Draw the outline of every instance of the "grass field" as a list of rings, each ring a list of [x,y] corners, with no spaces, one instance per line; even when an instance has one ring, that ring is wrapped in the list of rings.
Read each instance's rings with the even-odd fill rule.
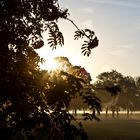
[[[140,116],[138,115],[133,115],[128,119],[126,119],[125,116],[121,116],[118,118],[113,118],[112,120],[111,116],[107,119],[106,120],[103,115],[101,118],[101,120],[100,122],[92,121],[82,121],[84,127],[88,135],[90,140],[140,140]]]

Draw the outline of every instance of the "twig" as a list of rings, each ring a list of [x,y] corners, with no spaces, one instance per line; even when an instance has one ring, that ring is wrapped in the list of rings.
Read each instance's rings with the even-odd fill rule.
[[[78,31],[79,31],[89,39],[89,36],[84,33],[86,32],[81,32],[81,31],[78,27],[71,19],[67,18],[66,19],[72,23],[76,28]]]

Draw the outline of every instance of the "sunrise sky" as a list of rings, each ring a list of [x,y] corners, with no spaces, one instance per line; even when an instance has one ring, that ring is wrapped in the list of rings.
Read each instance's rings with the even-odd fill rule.
[[[80,48],[83,40],[78,41],[74,41],[74,35],[75,27],[68,21],[63,20],[59,20],[60,30],[64,33],[65,43],[63,47],[58,47],[57,50],[52,51],[47,44],[47,41],[45,41],[45,45],[42,49],[38,51],[41,56],[47,59],[47,57],[61,56],[65,56],[69,58],[70,62],[75,65],[80,65],[86,68],[89,73],[90,71],[93,81],[97,75],[102,72],[107,71],[114,69],[121,73],[125,75],[140,76],[140,62],[139,64],[140,58],[140,0],[59,0],[60,7],[68,8],[70,14],[69,18],[73,20],[79,28],[83,29],[88,28],[94,30],[99,40],[99,46],[93,50],[90,57],[84,57],[81,53]],[[46,35],[44,32],[44,40],[46,39]]]

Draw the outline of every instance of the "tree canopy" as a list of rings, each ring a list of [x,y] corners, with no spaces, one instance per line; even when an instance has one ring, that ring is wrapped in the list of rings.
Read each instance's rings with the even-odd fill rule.
[[[62,18],[71,22],[75,26],[77,30],[75,33],[75,39],[83,38],[85,40],[81,49],[83,54],[89,56],[92,49],[98,46],[98,40],[94,32],[88,29],[81,30],[75,25],[73,21],[68,18],[68,9],[62,9],[59,5],[58,0],[0,0],[0,136],[6,139],[56,139],[61,140],[66,139],[75,139],[76,136],[80,138],[87,137],[81,126],[77,127],[72,124],[73,116],[66,110],[73,95],[81,90],[85,81],[72,73],[63,70],[63,71],[53,73],[53,74],[46,70],[45,71],[40,69],[39,64],[41,61],[43,64],[43,59],[37,54],[35,50],[40,48],[44,45],[44,41],[42,37],[43,32],[47,31],[49,35],[48,39],[48,43],[53,50],[59,45],[64,45],[64,37],[57,24],[57,21]],[[100,110],[100,103],[96,107],[95,104],[96,99],[89,96],[86,101],[94,108]],[[62,58],[65,60],[64,65],[67,66],[66,64],[67,58]],[[67,63],[69,67],[72,64]]]
[[[129,112],[131,111],[138,110],[139,108],[139,77],[134,78],[131,76],[125,76],[118,72],[114,70],[110,71],[112,72],[104,72],[100,74],[97,76],[97,80],[94,84],[95,88],[95,92],[98,98],[99,97],[101,99],[102,103],[102,107],[106,109],[106,111],[109,109],[114,110],[118,112],[121,109],[127,110],[127,117],[129,117]],[[115,91],[117,92],[115,93],[117,96],[110,96],[109,92],[108,91]],[[113,88],[109,88],[113,85],[114,85]],[[107,91],[106,90],[101,90],[103,89],[107,89]],[[120,94],[116,94],[117,93],[118,93]]]

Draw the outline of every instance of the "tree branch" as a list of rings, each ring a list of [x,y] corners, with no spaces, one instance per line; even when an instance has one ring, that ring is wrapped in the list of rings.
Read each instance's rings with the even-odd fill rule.
[[[66,19],[72,23],[76,28],[78,30],[81,32],[81,31],[78,27],[71,19],[67,18]],[[82,32],[82,34],[86,36],[88,38],[90,37],[84,33],[86,32]]]

